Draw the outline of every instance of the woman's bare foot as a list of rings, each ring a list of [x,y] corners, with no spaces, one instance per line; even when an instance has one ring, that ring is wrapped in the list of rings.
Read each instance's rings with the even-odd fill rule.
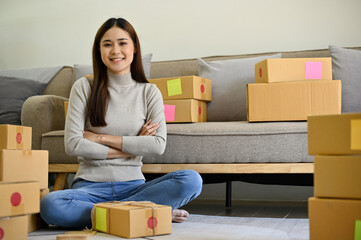
[[[174,209],[172,213],[172,222],[181,223],[185,221],[186,221],[186,220],[189,215],[190,214],[186,211],[182,209]]]

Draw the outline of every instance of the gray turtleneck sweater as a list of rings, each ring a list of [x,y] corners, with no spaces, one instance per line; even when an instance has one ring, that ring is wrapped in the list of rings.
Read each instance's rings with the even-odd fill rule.
[[[86,117],[87,103],[90,96],[91,87],[87,78],[83,77],[75,82],[70,93],[68,110],[65,127],[65,151],[69,155],[78,157],[79,164],[79,168],[75,178],[81,178],[90,181],[100,182],[123,181],[127,181],[139,179],[144,179],[141,169],[142,163],[142,156],[150,154],[163,154],[166,144],[166,126],[162,96],[159,90],[154,84],[146,83],[138,83],[133,80],[130,73],[122,76],[116,75],[108,71],[110,97],[105,118],[107,125],[106,127],[93,127]],[[123,136],[122,151],[134,155],[134,157],[130,157],[113,159],[106,159],[108,153],[109,147],[83,138],[84,129],[95,133],[112,135]],[[148,119],[152,119],[152,123],[159,123],[159,127],[155,136],[137,136],[143,125]]]

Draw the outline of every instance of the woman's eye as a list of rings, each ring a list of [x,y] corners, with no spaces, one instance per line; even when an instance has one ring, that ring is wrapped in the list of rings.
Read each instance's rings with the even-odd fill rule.
[[[102,46],[107,47],[111,46],[111,44],[107,43]]]
[[[126,45],[128,43],[124,42],[122,42],[121,41],[120,46]]]

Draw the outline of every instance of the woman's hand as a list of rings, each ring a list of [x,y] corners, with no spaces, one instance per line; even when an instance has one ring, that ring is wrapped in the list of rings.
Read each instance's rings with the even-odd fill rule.
[[[101,135],[99,134],[97,134],[87,130],[85,130],[83,136],[84,138],[93,142],[100,143],[101,143]]]
[[[142,128],[138,134],[138,136],[151,136],[155,135],[156,131],[159,127],[159,124],[158,123],[150,124],[152,120],[151,118],[150,120],[145,123]]]

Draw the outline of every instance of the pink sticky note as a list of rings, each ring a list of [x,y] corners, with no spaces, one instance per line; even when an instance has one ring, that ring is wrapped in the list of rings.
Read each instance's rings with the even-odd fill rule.
[[[164,108],[165,120],[170,122],[174,121],[175,117],[175,105],[168,105],[164,104]]]
[[[322,62],[306,62],[306,69],[305,78],[308,79],[322,79]]]

